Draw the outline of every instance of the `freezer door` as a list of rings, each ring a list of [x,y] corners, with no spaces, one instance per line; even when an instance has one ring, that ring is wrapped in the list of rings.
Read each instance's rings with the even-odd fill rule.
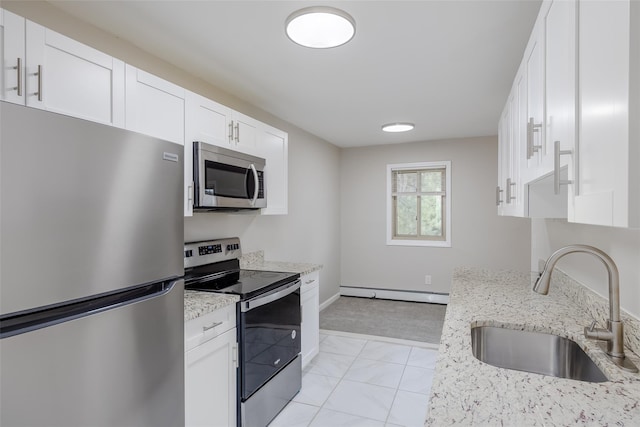
[[[62,426],[66,427],[81,426],[134,426],[139,427],[184,426],[184,352],[183,281],[179,280],[163,294],[90,315],[0,340],[0,426]]]
[[[41,110],[0,102],[0,292],[0,315],[79,299],[141,284],[183,275],[183,147],[177,144],[125,130]]]

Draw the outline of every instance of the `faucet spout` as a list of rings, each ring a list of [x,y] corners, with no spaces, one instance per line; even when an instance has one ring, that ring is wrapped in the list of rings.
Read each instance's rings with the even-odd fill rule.
[[[547,295],[549,291],[551,275],[556,263],[564,256],[571,253],[587,253],[596,257],[604,264],[608,273],[609,319],[607,323],[608,329],[593,328],[593,325],[584,329],[585,338],[602,340],[607,343],[606,350],[607,354],[615,364],[623,369],[633,372],[639,372],[632,362],[625,358],[624,351],[624,341],[623,324],[620,317],[620,303],[619,274],[615,262],[604,252],[594,247],[585,245],[570,245],[559,249],[548,258],[543,269],[534,285],[533,290],[541,295]]]

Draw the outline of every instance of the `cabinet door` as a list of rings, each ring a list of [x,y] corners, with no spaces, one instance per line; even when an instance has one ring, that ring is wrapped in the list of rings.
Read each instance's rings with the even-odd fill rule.
[[[5,101],[20,104],[25,104],[25,96],[24,71],[26,63],[25,52],[25,19],[8,11],[0,9],[0,45],[2,46],[1,83],[2,84],[0,98]]]
[[[236,369],[237,360],[236,329],[234,328],[214,338],[187,352],[185,356],[185,423],[186,427],[193,426],[222,427],[224,426],[236,426]]]
[[[576,100],[575,95],[576,73],[575,65],[576,55],[575,33],[576,3],[571,0],[553,1],[545,17],[545,70],[546,140],[546,150],[549,157],[553,157],[554,146],[557,140],[561,151],[575,151],[575,120]],[[574,177],[573,164],[570,156],[561,156],[561,161],[557,166],[568,170],[562,173],[564,180],[566,175]],[[561,198],[558,190],[558,196],[551,195],[547,199],[550,206],[566,205],[566,199]],[[573,217],[572,204],[568,204],[568,217]],[[573,186],[570,186],[568,198],[573,198]],[[551,168],[556,167],[551,158]]]
[[[266,159],[265,173],[267,201],[267,208],[262,210],[261,214],[282,215],[288,214],[288,135],[287,133],[265,125],[261,131],[259,155]]]
[[[255,155],[257,154],[258,129],[261,124],[256,120],[250,117],[234,111],[233,118],[233,137],[232,148],[245,153]]]
[[[301,277],[302,282],[301,303],[302,314],[301,333],[301,342],[302,364],[303,369],[319,352],[319,273],[315,272]]]
[[[185,138],[184,161],[185,189],[185,216],[193,216],[193,210],[193,141],[200,141],[221,147],[230,148],[231,117],[232,113],[231,109],[190,91],[186,91],[185,96]]]
[[[638,137],[630,138],[630,124],[637,120],[637,110],[633,111],[636,115],[630,115],[630,108],[637,108],[637,91],[630,90],[638,81],[638,70],[630,74],[632,57],[637,62],[637,54],[630,58],[631,44],[630,24],[639,25],[630,15],[632,7],[638,6],[629,1],[580,1],[579,6],[579,97],[579,134],[577,150],[577,167],[573,222],[624,227],[637,226],[638,214],[629,215],[637,207],[638,179],[630,179],[637,166]],[[635,208],[630,200],[630,196],[636,200]],[[630,106],[630,95],[636,97]]]
[[[184,145],[185,134],[184,130],[185,110],[185,89],[127,64],[126,69],[126,115],[125,124],[128,129]]]
[[[106,124],[124,127],[124,63],[108,55],[37,24],[26,20],[26,76],[25,83],[26,105]]]
[[[523,124],[526,128],[526,138],[523,142],[523,146],[528,163],[531,178],[539,177],[550,171],[549,155],[554,154],[547,149],[545,144],[544,125],[544,43],[543,22],[538,20],[531,35],[525,56],[525,70],[527,85],[527,98],[526,103],[527,107],[526,120]]]

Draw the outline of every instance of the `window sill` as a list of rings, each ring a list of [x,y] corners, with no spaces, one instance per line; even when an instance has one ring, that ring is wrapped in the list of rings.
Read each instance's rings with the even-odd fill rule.
[[[438,241],[416,240],[408,240],[392,239],[388,239],[386,243],[389,246],[406,246],[429,247],[451,247],[451,241]]]

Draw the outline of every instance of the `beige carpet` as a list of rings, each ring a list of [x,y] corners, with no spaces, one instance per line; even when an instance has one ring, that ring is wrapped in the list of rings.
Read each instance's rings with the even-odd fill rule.
[[[446,305],[412,302],[350,297],[342,296],[320,313],[320,328],[324,329],[410,340],[439,344],[446,309]]]

